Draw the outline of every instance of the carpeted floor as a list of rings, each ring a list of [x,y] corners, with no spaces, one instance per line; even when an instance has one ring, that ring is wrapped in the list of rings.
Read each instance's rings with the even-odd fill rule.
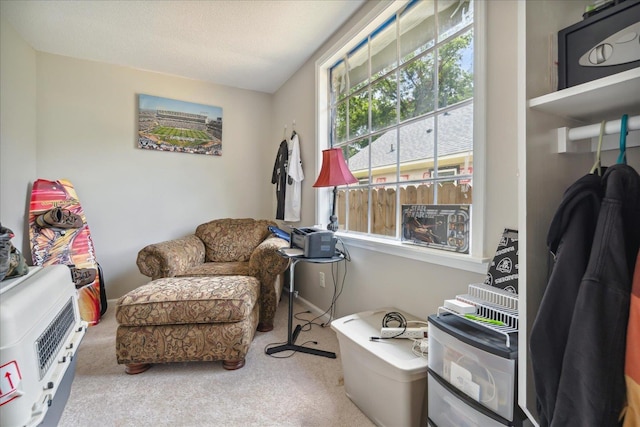
[[[61,427],[108,426],[244,426],[336,426],[363,427],[374,425],[351,401],[345,394],[338,342],[335,333],[328,327],[313,326],[310,331],[300,333],[296,343],[303,344],[308,341],[318,341],[317,346],[310,343],[304,345],[338,353],[338,359],[333,359],[300,353],[284,352],[273,355],[283,358],[276,358],[265,354],[263,349],[270,344],[286,342],[288,298],[285,294],[278,309],[274,331],[264,333],[257,332],[243,368],[235,371],[224,370],[220,362],[175,363],[155,365],[145,373],[131,376],[124,373],[124,366],[116,364],[115,349],[115,332],[117,325],[114,315],[115,301],[109,301],[109,308],[98,325],[89,328],[78,351],[77,368],[69,399],[59,423]],[[300,313],[307,309],[295,302],[294,313]],[[300,319],[313,319],[313,314],[299,314]]]

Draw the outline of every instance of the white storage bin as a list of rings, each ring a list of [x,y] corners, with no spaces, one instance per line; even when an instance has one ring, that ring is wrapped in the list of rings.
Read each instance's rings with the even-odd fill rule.
[[[333,321],[331,327],[337,334],[344,375],[344,383],[347,396],[378,426],[398,427],[407,426],[425,426],[427,422],[427,359],[412,353],[413,340],[408,339],[390,339],[371,341],[370,336],[379,337],[384,315],[390,312],[398,312],[404,315],[407,320],[422,320],[393,308],[386,308],[350,315]]]
[[[465,403],[461,399],[438,382],[430,373],[428,377],[429,397],[429,417],[430,425],[440,427],[502,427],[506,424],[504,424],[478,411]]]
[[[438,318],[434,316],[429,316],[429,368],[443,379],[495,413],[510,421],[514,419],[516,367],[517,351],[510,351],[505,346],[504,341],[494,337],[472,326],[466,329],[468,335],[477,340],[474,345],[470,345],[454,337],[456,330],[460,336],[459,330],[454,327],[446,332],[439,328],[447,328],[446,319],[464,328],[468,322],[451,315],[445,314]],[[478,347],[491,348],[495,353],[483,350]]]

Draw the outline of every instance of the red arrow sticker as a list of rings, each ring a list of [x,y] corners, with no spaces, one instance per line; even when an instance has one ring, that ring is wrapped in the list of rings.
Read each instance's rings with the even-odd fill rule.
[[[0,406],[1,406],[20,396],[20,394],[16,394],[17,388],[21,381],[22,377],[18,366],[17,361],[12,361],[1,366],[0,367]]]

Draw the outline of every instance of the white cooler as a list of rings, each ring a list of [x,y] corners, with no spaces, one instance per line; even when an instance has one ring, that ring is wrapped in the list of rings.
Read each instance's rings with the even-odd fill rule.
[[[390,339],[371,341],[369,337],[379,337],[383,317],[390,312],[398,312],[404,315],[407,320],[416,320],[427,321],[393,308],[384,308],[377,310],[358,313],[335,320],[331,323],[331,327],[337,334],[344,375],[344,383],[347,396],[378,426],[397,427],[408,426],[427,426],[427,374],[428,360],[412,352],[413,339]],[[426,326],[410,324],[409,326]]]

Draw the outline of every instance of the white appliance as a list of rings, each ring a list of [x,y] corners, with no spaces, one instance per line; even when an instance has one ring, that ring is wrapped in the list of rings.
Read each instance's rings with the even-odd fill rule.
[[[2,427],[48,425],[56,425],[67,401],[75,371],[75,354],[87,328],[87,323],[80,318],[77,292],[66,264],[42,267],[32,267],[27,275],[0,282],[0,423]]]

